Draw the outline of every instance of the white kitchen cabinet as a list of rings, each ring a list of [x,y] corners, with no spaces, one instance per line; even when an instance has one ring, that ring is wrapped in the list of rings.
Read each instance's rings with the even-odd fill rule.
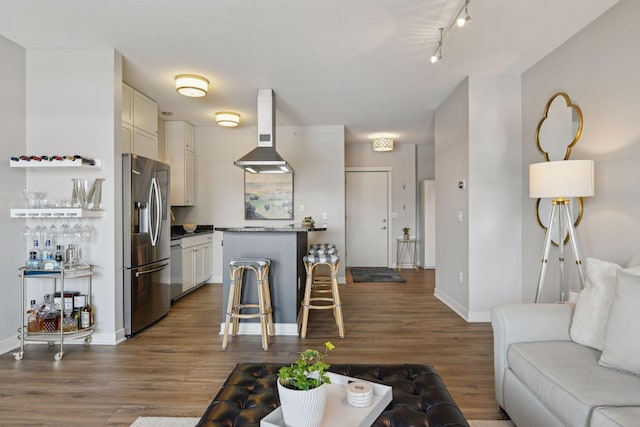
[[[182,238],[180,244],[181,250],[179,254],[180,258],[177,259],[178,252],[172,250],[172,271],[176,272],[181,271],[181,293],[185,293],[195,287],[204,283],[211,278],[213,273],[212,264],[212,242],[213,238],[212,234],[201,234],[199,235],[187,235]],[[180,262],[179,267],[176,262]]]
[[[133,139],[131,152],[138,155],[152,159],[157,159],[157,137],[154,136],[140,129],[134,127],[133,132]]]
[[[195,206],[195,151],[194,126],[185,121],[166,121],[165,126],[167,161],[171,166],[171,206]]]
[[[212,275],[212,245],[209,241],[209,243],[199,245],[194,247],[194,280],[195,284],[205,283]]]
[[[151,99],[125,83],[122,84],[122,153],[133,153],[141,156],[150,158],[154,160],[158,158],[158,105]]]
[[[182,257],[182,293],[187,291],[195,286],[194,263],[195,258],[193,246],[187,248],[183,248],[181,253]]]
[[[123,82],[122,87],[122,122],[127,124],[133,127],[133,97],[134,89],[130,86]]]
[[[122,153],[131,153],[133,144],[133,129],[134,129],[132,124],[126,123],[123,120],[121,128],[122,141],[121,139],[122,149]]]
[[[133,98],[133,126],[149,133],[157,136],[158,114],[158,107],[157,103],[138,91],[134,89]]]

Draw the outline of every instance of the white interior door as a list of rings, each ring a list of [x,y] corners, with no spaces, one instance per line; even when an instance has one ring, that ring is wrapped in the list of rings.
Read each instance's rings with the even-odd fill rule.
[[[346,267],[388,267],[388,229],[390,225],[388,220],[388,173],[381,171],[347,171],[346,179]]]

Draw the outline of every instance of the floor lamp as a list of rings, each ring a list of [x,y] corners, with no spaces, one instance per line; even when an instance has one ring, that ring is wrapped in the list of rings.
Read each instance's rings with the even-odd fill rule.
[[[560,161],[548,161],[529,165],[529,197],[534,198],[552,198],[552,207],[546,232],[541,267],[538,280],[535,302],[540,302],[541,292],[543,287],[554,227],[558,229],[560,302],[565,302],[564,275],[564,246],[566,233],[568,233],[578,272],[581,288],[584,287],[584,279],[581,265],[582,263],[578,248],[578,244],[572,217],[569,210],[569,199],[577,197],[588,197],[594,195],[594,162],[590,160],[564,160]]]

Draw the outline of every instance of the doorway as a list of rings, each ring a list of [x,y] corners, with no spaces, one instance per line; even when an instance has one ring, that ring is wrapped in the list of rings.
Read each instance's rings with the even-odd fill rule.
[[[347,168],[345,173],[346,179],[346,188],[345,192],[346,200],[346,267],[389,267],[390,242],[389,235],[391,227],[389,210],[391,205],[391,168]]]

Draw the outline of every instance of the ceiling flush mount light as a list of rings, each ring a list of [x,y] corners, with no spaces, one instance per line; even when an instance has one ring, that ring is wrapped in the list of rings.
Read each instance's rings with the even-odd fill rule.
[[[384,137],[385,138],[376,138],[372,140],[372,142],[373,150],[383,152],[388,151],[392,151],[394,147],[393,148],[394,141],[392,138],[388,138]]]
[[[203,77],[190,74],[182,74],[175,77],[176,86],[176,90],[179,94],[190,97],[203,97],[207,94],[208,90],[209,81]]]
[[[232,112],[216,112],[216,121],[218,125],[226,127],[234,127],[238,126],[240,118],[239,114]]]
[[[468,12],[468,6],[470,2],[470,0],[465,0],[465,3],[463,7],[464,12],[464,16],[463,16],[459,13],[457,18],[456,23],[458,27],[463,27],[471,18]]]
[[[440,33],[440,37],[439,42],[430,59],[432,63],[435,63],[442,59],[442,54],[443,36],[444,28],[442,27],[440,28],[439,29]]]

